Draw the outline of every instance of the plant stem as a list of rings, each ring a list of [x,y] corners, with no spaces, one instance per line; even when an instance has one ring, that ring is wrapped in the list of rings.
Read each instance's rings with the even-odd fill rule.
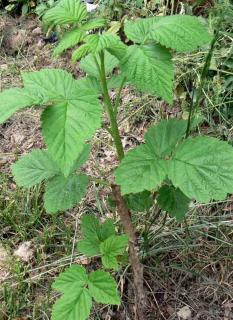
[[[125,232],[129,238],[129,259],[131,267],[133,272],[134,290],[135,294],[136,316],[138,320],[144,320],[146,312],[146,297],[144,292],[143,277],[143,266],[139,259],[136,233],[135,232],[131,217],[131,213],[125,204],[124,198],[122,197],[120,187],[112,184],[112,189],[113,199],[116,201],[117,211],[119,215]],[[119,132],[117,121],[117,113],[112,104],[108,91],[107,83],[106,78],[104,56],[103,50],[100,54],[100,77],[104,99],[104,101],[109,116],[111,128],[110,131],[114,141],[116,148],[119,160],[121,161],[124,156],[124,152],[122,143]],[[117,99],[116,106],[118,105],[120,100],[120,95],[124,84],[123,80],[121,87],[119,90]]]
[[[220,29],[220,23],[219,23],[216,29],[215,35],[212,40],[211,43],[210,48],[206,57],[204,65],[201,73],[199,86],[197,87],[195,103],[194,101],[194,97],[195,89],[193,89],[191,102],[189,110],[188,122],[186,132],[186,137],[187,139],[190,133],[192,123],[192,119],[195,111],[197,108],[200,101],[202,95],[202,91],[207,75],[209,70],[210,64],[212,58],[215,45],[217,41]]]
[[[146,309],[147,305],[146,300],[143,281],[144,277],[143,276],[143,266],[140,262],[138,252],[139,252],[135,230],[131,218],[131,214],[128,208],[126,207],[125,202],[121,194],[120,187],[116,185],[112,185],[112,192],[114,201],[116,202],[116,206],[122,222],[125,232],[129,238],[129,260],[133,273],[134,284],[134,288],[136,307],[136,315],[138,320],[142,320],[146,319]]]
[[[108,91],[106,77],[105,68],[104,57],[104,53],[105,52],[101,51],[100,56],[100,63],[101,61],[100,70],[100,76],[102,87],[104,99],[104,102],[106,106],[108,113],[110,121],[111,129],[111,134],[115,144],[117,150],[117,154],[120,161],[123,159],[124,155],[124,151],[118,128],[116,116],[112,104]]]

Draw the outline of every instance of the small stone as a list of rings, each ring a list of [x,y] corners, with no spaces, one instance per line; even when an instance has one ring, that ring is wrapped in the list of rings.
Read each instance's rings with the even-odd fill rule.
[[[40,39],[37,43],[38,48],[40,48],[44,47],[45,43],[44,43],[43,39]]]
[[[36,28],[32,30],[32,34],[35,35],[41,35],[42,33],[42,31],[40,27],[36,27]]]
[[[177,317],[178,315],[179,319],[186,320],[190,320],[192,315],[192,313],[189,307],[190,306],[186,306],[182,307],[177,313]]]
[[[18,249],[14,251],[14,255],[18,257],[18,258],[24,262],[28,262],[32,259],[34,252],[31,247],[32,245],[31,241],[27,241],[22,243],[21,243],[18,248]]]

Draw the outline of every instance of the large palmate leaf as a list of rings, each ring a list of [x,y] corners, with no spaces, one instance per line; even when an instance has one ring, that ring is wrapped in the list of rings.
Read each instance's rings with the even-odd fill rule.
[[[119,305],[120,303],[120,298],[118,294],[117,289],[116,283],[115,281],[109,273],[102,271],[97,271],[93,272],[89,275],[89,279],[88,283],[89,291],[91,295],[95,300],[95,301],[99,303],[108,304]]]
[[[18,185],[26,187],[31,187],[41,182],[46,179],[50,178],[58,174],[59,174],[59,169],[56,164],[51,157],[47,150],[33,150],[32,152],[26,155],[21,157],[16,163],[12,165],[12,169],[15,180]]]
[[[79,155],[83,147],[84,142],[92,136],[97,128],[101,126],[101,108],[99,103],[97,94],[92,89],[87,89],[79,88],[79,82],[73,79],[72,75],[62,70],[56,69],[45,69],[40,71],[31,73],[23,74],[23,78],[25,86],[38,94],[45,103],[50,102],[54,103],[46,109],[42,115],[42,132],[48,147],[48,149],[52,156],[57,162],[64,175],[68,176],[72,168],[75,161]]]
[[[185,131],[186,125],[186,121],[173,119],[168,121],[164,120],[158,124],[150,128],[145,136],[146,143],[137,147],[134,149],[129,151],[116,171],[116,181],[121,187],[122,194],[137,193],[147,190],[152,190],[159,186],[165,178],[167,173],[165,157],[170,155],[171,148],[175,146],[180,140]]]
[[[200,21],[196,17],[185,15],[174,15],[172,16],[160,17],[156,17],[144,19],[139,19],[133,22],[132,21],[125,23],[125,32],[128,38],[133,41],[137,43],[144,43],[149,41],[154,40],[166,47],[174,49],[177,51],[191,51],[196,49],[202,45],[210,42],[211,38],[206,29]]]
[[[53,53],[55,57],[56,56],[57,56],[67,49],[72,47],[76,45],[82,41],[85,35],[85,34],[81,29],[75,28],[73,30],[69,31],[66,32],[63,36],[57,47],[55,49]]]
[[[0,123],[2,123],[6,121],[13,113],[23,108],[41,103],[41,97],[36,94],[35,94],[31,91],[25,90],[27,89],[17,88],[12,88],[14,89],[9,89],[4,91],[0,93]]]
[[[127,195],[124,197],[127,207],[130,209],[139,212],[143,212],[150,209],[153,206],[154,202],[152,197],[151,192],[144,190],[146,191],[140,192],[142,193],[132,194]]]
[[[174,120],[174,130],[165,130],[165,121],[157,127],[152,127],[145,136],[146,143],[129,151],[116,171],[116,181],[121,186],[123,194],[139,192],[143,190],[151,190],[155,188],[167,177],[170,179],[175,187],[180,189],[188,198],[203,202],[207,202],[213,199],[217,200],[221,200],[225,198],[228,193],[233,193],[233,149],[230,145],[215,138],[203,137],[190,138],[181,142],[181,138],[184,133],[184,126],[179,124],[179,120]],[[166,125],[169,128],[170,119]]]
[[[189,198],[193,198],[200,202],[208,202],[213,199],[218,200],[222,200],[226,197],[227,193],[233,193],[233,148],[228,144],[217,139],[202,136],[204,137],[201,137],[190,138],[179,145],[172,160],[168,165],[168,175],[175,187],[179,187],[182,192]]]
[[[77,23],[87,18],[87,13],[86,6],[79,0],[62,0],[58,2],[58,4],[54,7],[47,11],[43,17],[43,20],[46,22],[52,23],[56,25],[69,24],[73,23]]]
[[[134,45],[127,48],[127,53],[121,61],[121,68],[127,79],[131,83],[135,85],[138,89],[158,96],[170,103],[172,102],[172,93],[174,72],[170,54],[168,50],[160,45],[156,44],[151,44],[149,45],[140,45],[142,46]]]
[[[159,191],[157,200],[160,207],[161,208],[166,211],[173,217],[174,217],[179,221],[181,221],[184,217],[188,210],[190,199],[184,195],[184,193],[180,191],[180,189],[173,187],[175,186],[170,186],[164,185],[166,186],[161,187]]]
[[[88,176],[81,174],[79,175],[72,175],[66,178],[63,176],[56,176],[47,183],[46,190],[44,197],[45,203],[45,207],[46,211],[50,213],[54,213],[59,211],[63,211],[68,209],[79,203],[84,196],[85,195],[88,183]]]

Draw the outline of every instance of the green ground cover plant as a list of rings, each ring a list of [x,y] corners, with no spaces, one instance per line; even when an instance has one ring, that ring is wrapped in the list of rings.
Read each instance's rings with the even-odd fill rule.
[[[35,150],[19,159],[12,167],[14,178],[19,186],[30,188],[42,182],[45,186],[44,203],[46,211],[51,214],[71,208],[79,203],[85,195],[90,181],[108,186],[112,191],[112,198],[122,223],[124,233],[118,234],[115,230],[114,221],[108,219],[101,225],[94,215],[87,215],[83,217],[81,228],[83,238],[78,245],[78,251],[88,256],[97,256],[101,258],[103,268],[89,273],[81,266],[73,265],[58,276],[52,287],[63,295],[55,304],[52,313],[52,319],[84,320],[88,318],[92,305],[92,299],[98,303],[120,305],[120,299],[116,283],[111,273],[119,268],[124,263],[127,245],[129,249],[129,262],[133,271],[136,311],[138,319],[144,319],[147,303],[143,283],[143,268],[138,255],[138,244],[130,210],[142,210],[153,205],[155,197],[160,207],[178,220],[182,220],[188,210],[190,201],[194,200],[203,203],[226,198],[227,194],[233,192],[233,148],[227,143],[215,138],[199,135],[190,136],[191,131],[195,129],[195,114],[197,103],[190,108],[188,120],[170,119],[161,121],[151,126],[145,135],[144,143],[125,153],[119,131],[117,117],[121,101],[122,89],[129,84],[135,86],[137,90],[154,95],[172,105],[173,97],[174,68],[172,58],[175,52],[188,52],[197,50],[200,46],[208,45],[212,48],[216,39],[207,32],[205,26],[195,17],[183,15],[148,18],[124,22],[124,36],[131,42],[126,43],[117,35],[107,30],[107,20],[100,18],[90,19],[84,4],[76,0],[63,0],[46,12],[44,19],[46,23],[61,27],[60,41],[54,52],[55,57],[60,55],[67,49],[74,48],[72,55],[73,64],[80,60],[80,67],[87,75],[77,80],[68,72],[58,69],[43,69],[39,71],[22,73],[23,87],[9,89],[0,93],[0,123],[4,122],[15,112],[26,107],[34,106],[43,107],[41,119],[42,132],[47,148],[43,150]],[[105,126],[115,145],[119,163],[113,174],[116,181],[105,181],[102,176],[97,179],[83,172],[82,167],[89,158],[92,137],[101,126]],[[116,99],[110,98],[109,89],[116,89]],[[108,125],[102,124],[103,113],[108,116]],[[203,71],[208,66],[211,50],[204,63]]]

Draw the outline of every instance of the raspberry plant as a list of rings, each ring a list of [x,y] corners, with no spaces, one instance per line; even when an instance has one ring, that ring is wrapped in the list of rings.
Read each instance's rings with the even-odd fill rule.
[[[192,16],[180,15],[142,19],[125,22],[123,30],[131,45],[126,45],[118,35],[104,30],[107,23],[104,19],[90,19],[84,5],[77,0],[62,0],[44,15],[45,22],[54,26],[60,25],[62,31],[59,44],[53,52],[56,57],[69,48],[74,48],[72,56],[73,63],[80,60],[80,68],[86,73],[86,77],[76,80],[67,71],[56,69],[43,69],[37,72],[22,72],[23,87],[9,89],[0,93],[0,123],[4,122],[15,112],[23,108],[33,106],[43,106],[41,120],[42,132],[47,148],[43,150],[34,150],[30,153],[21,157],[12,167],[15,180],[20,187],[31,187],[41,182],[45,184],[44,202],[46,211],[51,214],[76,206],[85,195],[90,180],[97,180],[81,172],[81,167],[88,159],[91,148],[91,139],[102,124],[102,112],[106,113],[110,122],[107,130],[112,137],[119,161],[118,167],[115,171],[115,184],[111,185],[112,194],[125,234],[117,235],[112,220],[106,220],[102,226],[93,215],[84,216],[81,228],[83,238],[78,245],[78,250],[85,255],[101,257],[103,269],[88,274],[83,267],[74,264],[57,278],[53,285],[54,289],[62,293],[62,297],[55,303],[52,314],[52,320],[85,320],[89,316],[93,298],[96,302],[119,305],[120,301],[115,281],[107,270],[116,270],[123,259],[128,244],[129,250],[129,261],[133,272],[136,308],[138,319],[145,319],[146,300],[143,284],[143,269],[138,256],[137,240],[129,209],[142,211],[153,205],[151,194],[156,194],[158,206],[180,221],[187,212],[190,200],[205,202],[224,199],[228,193],[233,193],[233,149],[229,144],[212,137],[202,136],[189,137],[190,130],[193,126],[193,109],[189,121],[175,119],[165,120],[155,124],[145,133],[145,142],[130,151],[125,155],[119,131],[117,118],[123,86],[132,84],[139,90],[156,96],[171,104],[173,97],[174,68],[172,58],[174,52],[188,52],[210,43],[211,37],[198,19]],[[117,89],[116,99],[111,99],[109,89]]]

